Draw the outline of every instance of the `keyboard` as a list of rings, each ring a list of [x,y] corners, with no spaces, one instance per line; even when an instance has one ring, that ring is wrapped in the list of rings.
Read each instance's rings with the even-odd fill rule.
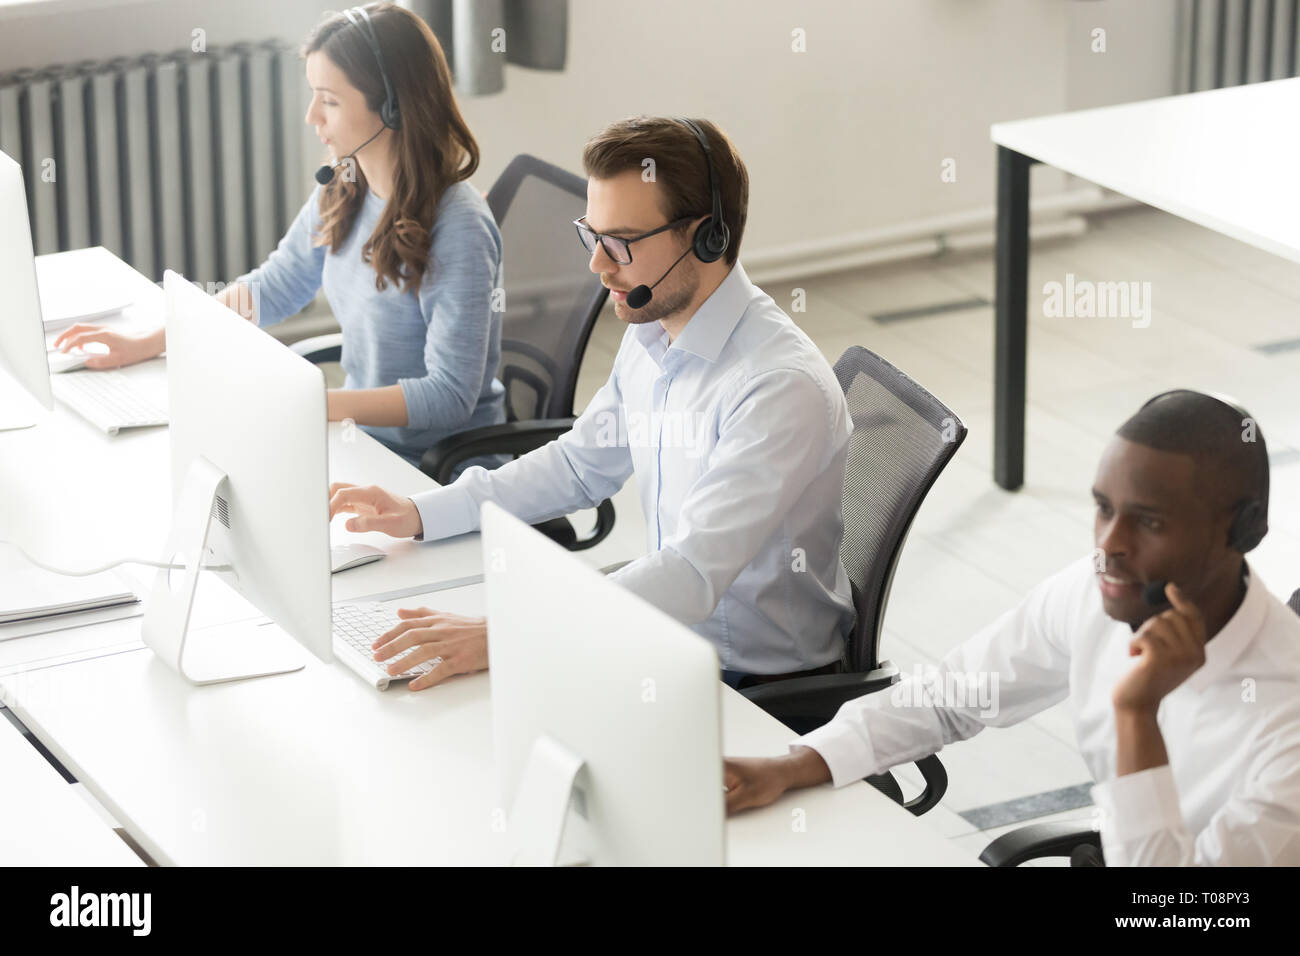
[[[51,387],[55,397],[110,436],[122,429],[168,425],[168,411],[142,392],[126,375],[117,371],[94,371],[86,370],[51,376]]]
[[[442,661],[440,656],[419,664],[397,675],[392,675],[387,671],[388,666],[411,653],[409,649],[396,657],[380,662],[373,659],[373,641],[397,625],[399,621],[393,609],[376,602],[340,603],[332,605],[333,621],[333,650],[337,658],[377,690],[386,690],[392,682],[407,681],[430,671]]]

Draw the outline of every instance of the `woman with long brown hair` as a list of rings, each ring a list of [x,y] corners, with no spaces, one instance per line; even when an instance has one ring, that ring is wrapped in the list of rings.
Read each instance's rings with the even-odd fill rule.
[[[336,160],[317,172],[318,185],[275,250],[261,266],[235,280],[217,297],[263,327],[300,312],[322,287],[342,330],[345,386],[327,395],[330,420],[350,419],[413,463],[426,448],[452,432],[504,421],[503,387],[495,380],[500,348],[500,312],[495,309],[501,262],[501,238],[484,198],[467,182],[478,166],[479,150],[456,104],[445,56],[430,28],[415,14],[389,3],[379,3],[329,16],[308,36],[303,52],[312,97],[306,118]],[[164,330],[134,338],[94,326],[75,325],[56,342],[64,351],[98,341],[109,351],[89,357],[87,367],[112,368],[154,357],[165,349]]]

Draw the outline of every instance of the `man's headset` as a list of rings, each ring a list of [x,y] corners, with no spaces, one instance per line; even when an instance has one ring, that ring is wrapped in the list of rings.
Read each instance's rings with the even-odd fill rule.
[[[711,263],[722,257],[729,246],[729,230],[724,220],[720,193],[717,186],[710,145],[706,136],[694,121],[684,118],[679,118],[680,122],[692,131],[699,142],[704,153],[707,165],[712,205],[712,215],[702,222],[696,231],[693,240],[694,253],[699,260],[705,263]]]
[[[1264,471],[1262,496],[1244,499],[1236,504],[1234,517],[1229,529],[1228,546],[1243,554],[1255,549],[1267,533],[1268,469],[1266,461]],[[1143,408],[1170,396],[1178,394],[1192,394],[1211,398],[1234,412],[1240,421],[1255,420],[1245,409],[1226,396],[1199,392],[1188,389],[1175,389],[1158,394],[1144,403]],[[1150,607],[1159,608],[1167,606],[1168,602],[1165,592],[1168,581],[1157,580],[1148,583],[1143,589],[1143,598]],[[1263,435],[1257,431],[1257,438],[1262,442]]]
[[[653,291],[682,260],[691,251],[703,263],[715,262],[724,255],[728,248],[730,239],[729,230],[723,218],[721,197],[717,185],[711,150],[707,137],[693,120],[678,117],[678,121],[692,132],[700,144],[705,156],[708,173],[712,207],[711,215],[696,228],[690,249],[682,253],[654,284],[648,286],[644,284],[638,285],[628,292],[626,303],[630,308],[639,309],[651,302]]]
[[[1263,496],[1246,498],[1236,504],[1236,511],[1229,532],[1228,545],[1243,555],[1258,546],[1268,531],[1267,516],[1268,494],[1268,467],[1266,462],[1263,471]],[[1143,408],[1170,396],[1181,394],[1192,394],[1210,398],[1234,412],[1241,422],[1249,421],[1254,422],[1253,416],[1229,397],[1219,394],[1204,393],[1188,389],[1175,389],[1158,394],[1144,403]],[[1256,429],[1257,439],[1262,443],[1263,435]]]

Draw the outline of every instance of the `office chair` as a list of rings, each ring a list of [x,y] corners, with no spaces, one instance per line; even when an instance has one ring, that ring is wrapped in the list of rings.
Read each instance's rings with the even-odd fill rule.
[[[424,452],[419,468],[441,484],[448,484],[458,466],[479,456],[507,455],[518,456],[542,446],[570,430],[575,419],[574,398],[581,361],[594,325],[609,293],[596,275],[588,270],[571,223],[585,212],[586,180],[527,154],[514,157],[488,192],[487,201],[502,233],[504,290],[500,379],[505,388],[506,424],[471,429],[446,437]],[[533,526],[570,550],[584,550],[600,543],[613,529],[615,514],[612,502],[606,499],[596,507],[596,527],[581,539],[566,517],[558,518]],[[295,343],[289,347],[315,363],[341,359],[341,336],[330,334]]]
[[[980,859],[988,865],[999,867],[1019,866],[1028,860],[1045,857],[1070,856],[1076,866],[1081,857],[1086,860],[1088,855],[1079,848],[1096,848],[1096,854],[1092,861],[1082,865],[1104,865],[1100,854],[1101,848],[1100,833],[1094,829],[1081,827],[1078,822],[1061,822],[1033,824],[1008,832],[990,843],[981,854]],[[1300,588],[1290,596],[1288,607],[1300,616]]]
[[[774,682],[741,690],[746,697],[797,732],[805,733],[829,721],[844,702],[888,687],[900,680],[897,667],[879,657],[883,620],[894,573],[912,521],[933,484],[964,441],[968,429],[947,406],[895,366],[863,347],[850,347],[833,366],[847,401],[854,428],[849,443],[843,499],[844,535],[839,555],[850,580],[857,619],[846,648],[848,672]],[[907,803],[891,773],[868,777],[867,781],[918,816],[937,804],[946,790],[947,776],[936,754],[916,762],[927,785],[920,795]]]

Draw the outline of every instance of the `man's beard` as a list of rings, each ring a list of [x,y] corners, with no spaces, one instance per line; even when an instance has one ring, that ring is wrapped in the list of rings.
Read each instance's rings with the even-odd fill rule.
[[[638,325],[661,320],[686,308],[698,290],[699,284],[698,270],[693,262],[684,259],[675,271],[679,273],[676,284],[667,285],[674,277],[670,277],[655,290],[651,301],[639,309],[633,309],[625,302],[615,302],[615,314],[625,323]]]

